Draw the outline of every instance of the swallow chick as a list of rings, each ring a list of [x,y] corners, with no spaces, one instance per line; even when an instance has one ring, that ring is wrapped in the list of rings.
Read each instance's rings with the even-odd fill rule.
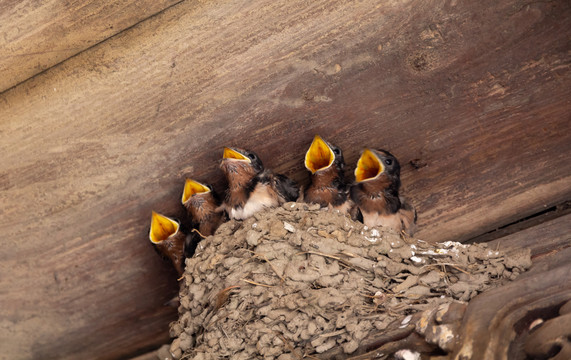
[[[324,207],[331,205],[337,210],[347,211],[350,206],[348,200],[348,190],[344,175],[345,164],[341,149],[331,144],[324,140],[318,135],[316,135],[307,152],[305,158],[305,166],[311,173],[311,183],[304,192],[304,201],[310,203],[317,203]]]
[[[225,200],[220,208],[226,211],[230,219],[244,220],[257,212],[266,208],[276,207],[288,201],[295,201],[299,195],[299,189],[296,183],[284,175],[273,173],[270,169],[265,169],[260,158],[253,152],[241,149],[225,147],[222,160],[220,166],[226,177],[228,184]]]
[[[193,226],[204,236],[209,236],[214,234],[219,225],[223,222],[224,218],[222,213],[216,210],[220,204],[218,196],[210,185],[200,183],[191,179],[186,179],[181,201],[193,223]]]
[[[415,229],[417,216],[414,208],[399,195],[400,183],[400,165],[395,156],[384,150],[377,150],[365,149],[358,161],[355,171],[356,182],[351,186],[350,193],[351,198],[355,204],[356,212],[356,218],[369,227],[383,226],[392,228],[398,232],[403,231],[412,237]]]
[[[169,258],[180,276],[183,274],[184,262],[184,248],[186,239],[186,235],[181,231],[179,222],[163,215],[157,213],[153,211],[149,236],[150,241],[155,244],[160,253]]]
[[[216,210],[220,204],[219,198],[210,185],[200,183],[191,179],[186,179],[181,201],[187,211],[187,215],[191,220],[193,230],[187,237],[184,250],[185,257],[189,258],[193,256],[199,242],[204,238],[214,234],[217,229],[225,220],[225,215],[221,212]]]

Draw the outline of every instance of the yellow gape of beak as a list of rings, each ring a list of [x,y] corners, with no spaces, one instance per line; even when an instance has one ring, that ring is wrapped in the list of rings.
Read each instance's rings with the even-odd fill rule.
[[[232,149],[224,146],[223,159],[228,159],[241,160],[251,162],[251,160],[247,157]]]
[[[382,163],[374,153],[370,149],[365,149],[358,161],[357,166],[355,170],[355,177],[357,182],[365,181],[376,178],[379,175],[384,171],[384,167]]]
[[[175,235],[178,231],[180,225],[176,221],[165,216],[159,214],[153,211],[152,214],[151,226],[149,236],[151,242],[155,243],[155,244],[167,239],[171,236]]]
[[[186,179],[186,180],[182,196],[182,202],[183,204],[187,202],[190,198],[192,196],[195,194],[202,193],[206,193],[211,191],[206,185],[202,184],[191,179]]]
[[[306,154],[305,159],[305,165],[308,170],[312,172],[312,174],[319,170],[323,170],[329,167],[334,163],[335,155],[331,149],[323,139],[318,135],[316,135]]]

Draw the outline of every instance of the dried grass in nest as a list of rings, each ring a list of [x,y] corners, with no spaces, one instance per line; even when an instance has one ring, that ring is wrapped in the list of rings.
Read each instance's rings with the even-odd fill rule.
[[[501,284],[529,267],[529,258],[506,261],[505,255],[484,245],[464,245],[456,243],[430,244],[389,231],[368,228],[339,213],[320,209],[316,206],[298,203],[286,203],[283,207],[262,213],[242,222],[233,221],[223,224],[216,234],[201,241],[194,257],[188,260],[180,295],[179,320],[171,325],[171,335],[175,338],[170,349],[175,358],[201,359],[220,358],[247,359],[261,357],[280,360],[356,354],[371,346],[388,346],[385,341],[401,336],[409,336],[413,330],[408,326],[392,328],[407,315],[420,313],[457,300],[466,301],[485,289]]]

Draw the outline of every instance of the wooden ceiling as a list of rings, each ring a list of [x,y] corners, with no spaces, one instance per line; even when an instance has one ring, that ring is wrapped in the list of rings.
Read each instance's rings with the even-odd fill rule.
[[[221,192],[224,185],[218,163],[223,145],[246,147],[257,152],[266,165],[306,185],[308,178],[302,158],[315,133],[343,148],[351,172],[363,146],[388,149],[400,159],[405,193],[419,210],[419,238],[431,241],[468,240],[571,199],[571,84],[570,59],[571,10],[567,1],[529,2],[508,0],[460,1],[268,1],[142,1],[94,2],[25,0],[0,3],[0,151],[0,223],[3,233],[0,254],[0,353],[7,358],[67,359],[84,358],[112,359],[136,355],[168,341],[168,325],[177,311],[164,305],[177,292],[176,273],[156,255],[147,237],[151,210],[181,216],[180,196],[185,176],[213,184]]]

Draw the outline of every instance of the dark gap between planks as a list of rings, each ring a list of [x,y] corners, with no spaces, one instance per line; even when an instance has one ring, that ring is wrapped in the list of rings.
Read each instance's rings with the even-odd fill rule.
[[[487,242],[509,235],[513,234],[526,229],[571,213],[571,200],[567,200],[562,203],[551,207],[539,212],[499,227],[495,229],[472,238],[464,242],[467,244]]]

